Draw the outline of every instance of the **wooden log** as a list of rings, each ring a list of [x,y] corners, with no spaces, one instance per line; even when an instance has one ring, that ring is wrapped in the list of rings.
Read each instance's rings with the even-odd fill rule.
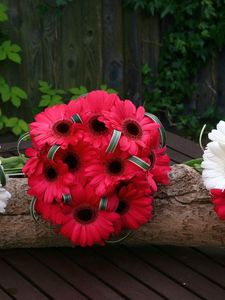
[[[225,223],[219,220],[213,209],[208,192],[204,187],[201,181],[201,175],[193,169],[184,165],[174,165],[172,168],[170,185],[166,187],[160,186],[158,191],[155,196],[154,211],[154,217],[149,223],[143,226],[123,243],[136,244],[167,244],[193,246],[207,245],[216,246],[225,246]],[[9,204],[5,215],[0,215],[0,248],[27,247],[36,247],[69,246],[70,242],[63,237],[57,234],[50,224],[42,222],[38,223],[32,220],[29,211],[30,198],[27,194],[27,179],[10,179],[7,186],[12,195],[12,199]]]

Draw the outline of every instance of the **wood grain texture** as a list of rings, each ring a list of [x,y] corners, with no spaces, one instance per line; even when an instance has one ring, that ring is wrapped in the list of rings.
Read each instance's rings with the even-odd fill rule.
[[[90,89],[94,89],[98,88],[102,82],[102,34],[101,30],[102,12],[102,5],[101,1],[97,0],[91,1],[84,1],[80,2],[81,8],[82,18],[82,22],[79,27],[82,28],[83,34],[83,46],[79,51],[83,52],[84,58],[82,67],[83,69],[83,84]]]
[[[125,68],[124,77],[125,75],[125,97],[132,100],[138,107],[142,102],[142,95],[141,93],[142,89],[141,58],[140,35],[140,17],[137,12],[134,12],[130,10],[124,10],[124,40],[125,46],[124,50]]]
[[[225,227],[223,222],[219,220],[213,210],[213,206],[210,201],[209,194],[201,182],[201,176],[193,169],[184,165],[174,165],[171,174],[171,184],[166,187],[161,186],[155,196],[154,213],[153,219],[147,224],[134,233],[125,243],[132,244],[168,244],[194,246],[206,245],[217,246],[225,246]],[[27,179],[10,179],[8,183],[8,188],[12,194],[12,199],[7,209],[6,215],[0,215],[0,248],[23,247],[37,247],[60,246],[71,245],[66,239],[56,234],[57,228],[53,228],[47,223],[35,223],[29,215],[29,207],[30,199],[27,195]]]
[[[223,73],[225,62],[225,52],[224,50],[219,53],[217,63],[217,77],[218,81],[217,98],[217,105],[219,109],[219,110],[224,116],[225,106],[225,100],[224,102],[225,96],[225,78]]]
[[[104,70],[103,74],[104,82],[110,87],[116,89],[122,96],[124,92],[124,73],[124,62],[123,51],[124,47],[123,42],[123,27],[122,20],[123,22],[122,9],[122,1],[120,0],[113,1],[105,0],[103,8],[103,70]]]
[[[83,66],[85,58],[83,49],[84,37],[82,22],[82,12],[81,5],[76,1],[72,1],[70,4],[65,6],[62,15],[62,33],[61,37],[62,61],[62,68],[61,72],[62,86],[67,89],[76,86],[84,85]]]
[[[158,72],[158,65],[160,50],[161,45],[160,40],[160,35],[159,20],[158,16],[151,16],[151,17],[144,14],[141,17],[141,36],[142,64],[147,64],[151,69],[152,74],[153,76],[157,76]]]
[[[195,82],[198,87],[192,98],[192,101],[189,101],[189,107],[197,111],[200,115],[204,114],[204,113],[208,108],[217,103],[218,78],[217,73],[216,64],[216,60],[215,58],[211,58],[207,63],[200,71],[196,77],[196,78]]]
[[[153,76],[158,77],[158,65],[163,34],[168,28],[169,22],[167,18],[160,20],[158,16],[148,16],[144,13],[124,8],[122,0],[94,0],[90,1],[76,0],[71,1],[57,9],[55,0],[38,0],[28,1],[2,0],[1,2],[8,6],[9,20],[1,25],[5,34],[11,39],[22,47],[22,62],[20,66],[10,62],[1,62],[1,71],[10,84],[21,86],[28,94],[28,100],[24,101],[24,106],[18,110],[4,103],[4,112],[11,116],[16,115],[30,121],[37,112],[37,107],[40,97],[38,89],[38,80],[46,80],[55,87],[66,89],[73,87],[86,86],[89,90],[98,88],[101,84],[106,83],[109,87],[117,89],[122,98],[129,98],[137,105],[143,103],[142,97],[145,90],[149,91],[155,87],[151,84],[146,88],[143,84],[141,69],[144,63],[149,65]],[[224,75],[225,53],[223,48],[218,56],[207,62],[197,76],[196,81],[199,85],[195,94],[185,105],[196,109],[199,113],[203,114],[210,104],[215,102],[222,114],[225,107],[224,101],[225,93]],[[39,6],[44,4],[48,7],[47,12],[40,14]]]

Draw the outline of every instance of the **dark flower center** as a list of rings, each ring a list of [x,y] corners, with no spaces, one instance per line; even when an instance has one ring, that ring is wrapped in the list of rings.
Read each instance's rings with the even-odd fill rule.
[[[121,173],[123,169],[123,164],[121,160],[119,159],[115,159],[111,161],[110,161],[107,166],[107,171],[108,169],[109,173],[113,175],[117,175]]]
[[[142,130],[141,126],[134,120],[126,120],[123,124],[123,131],[124,135],[125,135],[133,139],[137,139],[141,138],[143,133]]]
[[[53,181],[58,177],[58,174],[54,167],[50,166],[48,166],[45,170],[45,176],[48,180]]]
[[[61,120],[63,121],[58,121],[54,126],[54,128],[53,128],[55,132],[59,135],[67,135],[69,134],[72,122],[68,120]]]
[[[129,209],[129,205],[128,205],[127,201],[123,200],[120,200],[118,206],[116,210],[117,213],[121,215],[125,214],[128,210]]]
[[[80,162],[79,159],[76,154],[70,153],[68,153],[65,157],[63,161],[65,162],[63,163],[66,163],[70,171],[74,171],[78,170],[80,166]]]
[[[94,116],[96,117],[91,118],[89,122],[89,126],[92,132],[99,135],[106,134],[108,132],[107,128],[104,123],[98,120],[98,116]]]
[[[87,224],[92,222],[96,219],[97,215],[97,213],[95,209],[91,207],[79,207],[75,210],[74,217],[79,223]]]

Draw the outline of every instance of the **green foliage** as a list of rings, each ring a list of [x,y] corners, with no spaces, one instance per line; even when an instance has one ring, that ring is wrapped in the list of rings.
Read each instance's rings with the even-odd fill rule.
[[[0,90],[1,98],[3,103],[10,101],[12,105],[18,108],[21,106],[21,101],[27,99],[27,95],[25,91],[20,88],[16,86],[14,86],[10,87],[5,81],[3,77],[0,76]]]
[[[41,99],[39,105],[39,107],[43,108],[52,106],[56,104],[60,104],[66,102],[65,97],[66,94],[67,98],[76,100],[79,97],[88,93],[88,89],[87,88],[83,86],[70,88],[66,91],[67,90],[57,89],[53,88],[48,82],[44,81],[39,81],[39,90],[41,93]],[[104,90],[108,92],[109,93],[117,93],[117,91],[111,88],[108,88],[107,85],[103,84],[100,86],[100,90]]]
[[[76,99],[82,95],[86,94],[88,91],[86,87],[82,86],[78,87],[80,88],[71,88],[68,90],[71,94],[71,98],[70,96],[71,99]]]
[[[146,65],[144,65],[142,71],[144,83],[146,85],[145,104],[148,109],[159,112],[163,112],[167,117],[170,123],[174,125],[178,128],[184,130],[194,137],[198,135],[203,122],[209,116],[214,126],[220,117],[216,109],[213,98],[209,113],[199,116],[195,109],[191,109],[190,102],[197,88],[193,80],[203,65],[207,62],[214,59],[217,53],[225,44],[224,34],[225,30],[225,0],[219,0],[215,1],[211,0],[194,1],[190,0],[185,1],[175,0],[124,0],[125,5],[136,10],[141,10],[149,15],[159,15],[161,19],[167,18],[167,25],[162,38],[160,52],[160,56],[158,68],[158,75],[154,77]],[[155,88],[148,89],[149,84]]]
[[[0,5],[0,22],[4,22],[8,20],[7,9],[7,7],[5,5],[1,4]]]
[[[39,81],[39,90],[41,93],[41,99],[39,105],[39,107],[48,107],[56,104],[60,104],[63,103],[63,96],[65,93],[65,91],[61,89],[56,89],[54,88],[46,82],[44,81]]]
[[[195,169],[200,173],[202,173],[203,167],[202,169],[201,165],[203,161],[203,159],[202,158],[191,160],[184,162],[184,165],[185,163],[188,167],[189,166]]]
[[[27,122],[22,119],[20,119],[16,117],[11,117],[13,118],[7,118],[5,122],[7,128],[10,128],[13,134],[15,134],[17,136],[22,134],[23,133],[28,131],[28,126]]]
[[[17,53],[21,51],[21,48],[16,44],[11,44],[13,43],[9,40],[7,40],[3,42],[2,43],[0,46],[0,61],[8,59],[16,63],[21,63],[21,58],[19,54]]]
[[[28,123],[23,120],[16,117],[13,117],[9,118],[6,116],[2,114],[2,110],[0,108],[0,130],[2,130],[4,128],[9,128],[12,133],[16,135],[20,135],[28,130]]]
[[[0,98],[3,103],[9,102],[9,103],[17,108],[21,106],[23,100],[27,100],[27,95],[25,91],[20,88],[16,86],[11,86],[7,83],[2,75],[0,75]],[[8,118],[0,108],[0,130],[6,129],[10,129],[10,131],[16,135],[19,135],[24,132],[27,131],[28,127],[27,123],[23,120],[16,117]],[[4,61],[9,60],[15,63],[21,63],[21,59],[20,55],[21,49],[17,44],[13,44],[10,40],[3,40],[0,44],[0,61]],[[7,11],[7,7],[0,3],[0,22],[4,22],[8,20]],[[0,33],[0,37],[2,37],[1,31]]]
[[[101,86],[100,84],[100,90],[103,90],[109,93],[109,94],[114,93],[118,94],[116,93],[118,93],[115,89],[109,88],[106,84],[102,84]]]

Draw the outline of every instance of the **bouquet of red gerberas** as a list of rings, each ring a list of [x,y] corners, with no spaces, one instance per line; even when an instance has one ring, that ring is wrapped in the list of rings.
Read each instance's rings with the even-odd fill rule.
[[[102,245],[113,236],[119,235],[122,230],[135,230],[147,222],[152,216],[152,208],[153,194],[157,189],[157,183],[168,184],[169,162],[169,158],[165,153],[165,149],[162,126],[155,116],[145,112],[143,107],[136,108],[132,102],[128,100],[123,101],[115,94],[109,94],[104,91],[93,91],[81,97],[77,100],[72,100],[67,104],[60,104],[46,109],[35,117],[35,122],[30,124],[30,135],[33,147],[26,150],[26,154],[29,158],[23,169],[28,178],[29,192],[35,199],[34,207],[36,212],[41,215],[42,219],[58,226],[59,232],[70,239],[74,245],[89,246],[96,244]]]

